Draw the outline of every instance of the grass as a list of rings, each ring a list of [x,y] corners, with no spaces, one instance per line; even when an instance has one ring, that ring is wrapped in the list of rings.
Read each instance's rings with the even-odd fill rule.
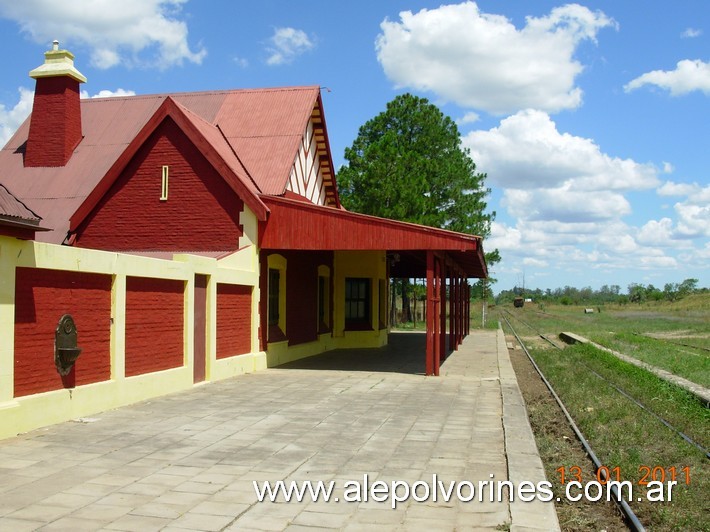
[[[543,311],[535,304],[519,309],[507,308],[512,314],[548,336],[555,337],[562,331],[571,331],[586,337],[600,344],[671,372],[706,387],[710,387],[710,344],[710,293],[685,298],[679,302],[595,308],[595,314],[583,314],[584,307],[545,306]],[[517,327],[525,327],[519,323]]]
[[[526,342],[537,347],[531,353],[561,398],[601,461],[610,468],[620,467],[622,479],[635,482],[635,498],[641,489],[637,484],[646,468],[660,467],[667,474],[673,466],[680,473],[686,466],[690,472],[690,484],[681,481],[674,489],[672,502],[631,502],[632,507],[646,527],[653,530],[710,530],[710,505],[706,494],[710,492],[710,462],[703,452],[682,439],[650,413],[640,408],[591,371],[595,372],[640,401],[652,412],[665,419],[706,449],[710,446],[710,412],[690,394],[642,369],[626,363],[607,353],[586,345],[570,346],[561,351],[544,344],[538,336],[539,331],[554,339],[561,331],[572,331],[596,342],[706,386],[710,387],[710,316],[710,294],[703,294],[672,303],[657,303],[595,308],[594,314],[584,314],[584,307],[575,307],[526,305],[521,309],[505,306],[516,319],[510,320]],[[530,413],[548,473],[571,465],[563,463],[565,443],[545,421],[534,419],[537,414],[533,409]]]
[[[710,466],[703,453],[680,438],[651,415],[638,407],[590,372],[588,366],[608,378],[631,394],[643,397],[643,402],[703,445],[710,445],[708,431],[709,422],[708,411],[686,393],[646,372],[622,362],[612,356],[588,346],[573,346],[561,351],[550,349],[540,349],[530,352],[548,378],[602,462],[610,468],[620,467],[622,479],[633,481],[636,497],[644,466],[652,468],[659,466],[667,471],[673,466],[679,472],[686,466],[690,468],[691,481],[689,486],[680,481],[673,493],[673,502],[633,502],[631,506],[645,525],[655,530],[697,530],[710,529],[707,494],[710,490]]]

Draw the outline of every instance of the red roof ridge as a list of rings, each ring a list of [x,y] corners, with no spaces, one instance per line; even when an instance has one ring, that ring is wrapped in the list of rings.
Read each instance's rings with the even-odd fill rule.
[[[220,127],[218,123],[214,124],[208,121],[178,101],[173,99],[172,96],[168,96],[185,114],[189,116],[191,120],[196,120],[202,123],[206,127],[213,129],[218,133],[230,149],[233,155],[236,157],[237,161],[246,174],[246,175],[254,186],[255,190],[254,192],[260,193],[261,192],[260,188],[252,176],[248,169],[239,156],[234,147],[229,141]]]
[[[172,97],[189,96],[224,95],[239,93],[281,92],[295,91],[320,90],[320,86],[316,85],[304,85],[302,86],[272,87],[262,88],[212,89],[214,90],[193,91],[184,91],[127,95],[83,98],[80,100],[83,102],[98,102],[108,100],[118,101],[120,100],[151,99]]]

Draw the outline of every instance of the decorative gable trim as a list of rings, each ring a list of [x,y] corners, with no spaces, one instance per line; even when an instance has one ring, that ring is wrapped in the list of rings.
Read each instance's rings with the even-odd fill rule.
[[[314,204],[335,207],[340,207],[335,180],[335,176],[320,98],[319,94],[312,111],[298,149],[286,186],[286,190],[305,198]]]

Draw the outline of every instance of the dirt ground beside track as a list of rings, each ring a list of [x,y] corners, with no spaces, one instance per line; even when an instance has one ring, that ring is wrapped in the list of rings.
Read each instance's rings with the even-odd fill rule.
[[[506,336],[508,345],[514,345],[515,349],[510,349],[510,357],[522,393],[526,403],[532,427],[548,479],[553,485],[555,496],[563,500],[555,504],[562,530],[568,531],[591,530],[623,530],[627,528],[619,511],[614,503],[600,502],[593,503],[584,501],[572,502],[566,501],[564,497],[564,489],[560,484],[560,474],[556,470],[560,467],[570,467],[576,464],[583,469],[583,483],[596,479],[594,467],[554,399],[523,351],[517,344],[514,337]],[[544,347],[545,341],[539,338],[541,343],[538,347]]]

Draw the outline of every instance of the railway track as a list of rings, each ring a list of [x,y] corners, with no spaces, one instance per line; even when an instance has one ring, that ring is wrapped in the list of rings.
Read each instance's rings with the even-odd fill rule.
[[[603,465],[578,427],[566,407],[529,352],[505,314],[501,313],[501,316],[525,353],[530,362],[548,389],[560,408],[570,426],[594,465],[597,473],[605,477],[605,471]],[[634,512],[618,491],[614,485],[612,488],[615,502],[619,508],[631,530],[638,531],[644,531],[645,529]],[[527,326],[533,328],[528,323]]]
[[[661,416],[657,414],[637,398],[633,396],[623,389],[610,381],[583,362],[580,362],[589,372],[642,409],[657,419],[666,427],[687,443],[693,446],[705,454],[706,459],[710,459],[710,451],[695,441],[689,436]],[[535,334],[550,344],[558,350],[562,350],[562,348],[536,328],[508,311],[509,310],[503,309],[507,315],[504,318],[513,333],[528,357],[531,357],[507,318],[512,317],[522,323],[535,332]]]

